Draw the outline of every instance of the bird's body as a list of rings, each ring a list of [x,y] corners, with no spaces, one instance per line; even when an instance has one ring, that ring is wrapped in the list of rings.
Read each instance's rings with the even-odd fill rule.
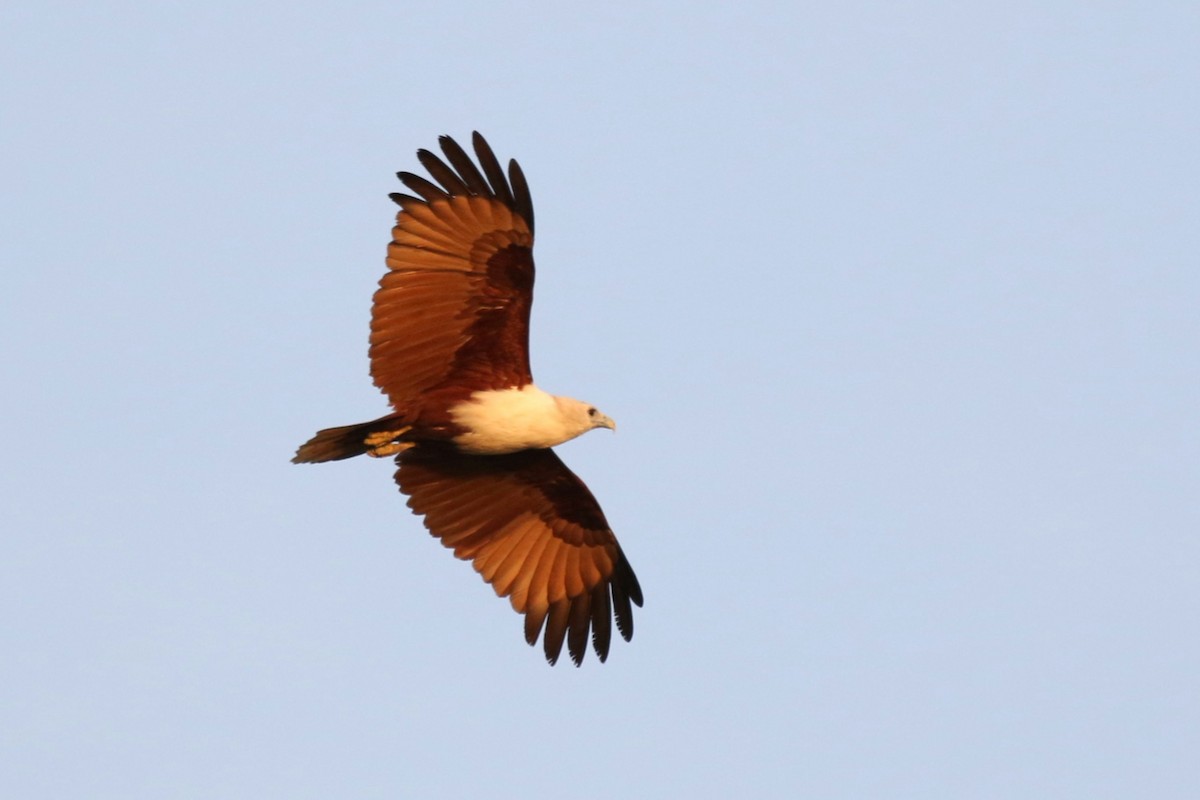
[[[520,387],[500,390],[486,390],[474,393],[469,399],[450,408],[451,420],[463,431],[452,439],[460,451],[476,455],[501,455],[523,450],[554,447],[597,427],[615,428],[615,424],[606,416],[581,401],[549,394],[532,384]]]
[[[612,420],[585,402],[549,394],[533,384],[528,355],[528,329],[533,283],[533,208],[524,176],[514,160],[506,176],[486,142],[477,132],[472,139],[480,167],[448,136],[440,140],[449,165],[424,149],[417,156],[438,184],[404,171],[398,176],[417,196],[391,195],[401,207],[372,313],[371,370],[376,383],[388,396],[395,412],[371,422],[323,430],[298,449],[296,463],[338,460],[362,454],[397,457],[396,481],[429,530],[459,557],[472,560],[478,572],[526,618],[525,636],[532,645],[545,626],[544,652],[554,664],[565,640],[574,663],[581,663],[589,632],[600,660],[607,658],[613,617],[625,640],[632,636],[631,604],[642,605],[641,589],[592,494],[550,449],[596,427],[616,428]]]

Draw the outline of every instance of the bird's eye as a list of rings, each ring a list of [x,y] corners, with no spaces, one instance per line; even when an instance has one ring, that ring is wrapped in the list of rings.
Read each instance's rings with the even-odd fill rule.
[[[588,411],[589,416],[593,417],[596,415],[597,411],[595,408],[589,408]]]

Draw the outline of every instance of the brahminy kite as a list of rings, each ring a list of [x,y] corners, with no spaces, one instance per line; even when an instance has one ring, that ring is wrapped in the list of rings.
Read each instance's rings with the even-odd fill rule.
[[[525,619],[525,640],[533,646],[544,628],[543,649],[549,663],[557,662],[565,640],[573,663],[581,664],[590,634],[593,648],[602,663],[609,653],[613,619],[627,642],[633,634],[632,604],[643,605],[640,585],[592,493],[550,448],[596,428],[616,429],[613,421],[588,403],[547,393],[535,385],[530,372],[528,336],[534,278],[532,201],[525,176],[515,160],[509,162],[507,176],[486,140],[477,131],[472,138],[478,166],[451,137],[438,139],[447,162],[425,149],[416,156],[437,184],[410,172],[397,173],[402,183],[416,195],[390,194],[400,207],[386,257],[387,268],[373,301],[369,357],[373,382],[387,395],[394,412],[372,422],[322,430],[297,450],[293,463],[325,462],[361,455],[396,457],[395,480],[432,535],[475,568]]]

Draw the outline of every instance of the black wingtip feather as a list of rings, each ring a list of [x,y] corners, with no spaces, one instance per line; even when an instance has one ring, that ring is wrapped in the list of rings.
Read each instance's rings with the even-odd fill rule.
[[[519,164],[515,159],[509,161],[509,177],[514,197],[515,210],[521,215],[532,233],[534,232],[535,224],[531,195],[526,178]]]
[[[638,580],[623,552],[621,551],[615,568],[614,583],[618,583],[624,586],[634,604],[639,607],[643,607],[643,597],[641,588]]]
[[[428,202],[459,195],[483,196],[499,200],[522,217],[532,234],[534,230],[534,215],[531,195],[526,178],[519,164],[514,160],[509,160],[507,174],[484,137],[477,131],[472,131],[472,143],[478,162],[478,166],[460,144],[448,135],[439,136],[438,140],[447,162],[426,148],[417,150],[417,158],[432,178],[434,182],[409,172],[398,172],[397,177],[413,192]]]
[[[472,195],[488,197],[492,194],[487,182],[475,164],[463,149],[455,140],[448,136],[442,136],[439,140],[443,151],[452,166],[466,185]]]
[[[409,172],[401,171],[396,174],[404,185],[428,202],[439,199],[444,199],[448,197],[447,193],[440,187],[421,176]]]
[[[567,631],[570,611],[569,601],[564,598],[551,604],[548,615],[545,633],[543,639],[544,653],[548,662],[552,665],[556,664],[562,650]]]
[[[610,648],[612,624],[612,610],[608,587],[602,583],[595,587],[592,593],[592,636],[593,648],[602,664],[606,661]]]
[[[487,141],[477,130],[472,133],[472,143],[478,159],[491,187],[492,193],[510,208],[514,208],[514,200],[503,169]]]
[[[393,192],[388,195],[393,202],[402,207],[407,203],[412,202],[422,202],[419,198],[399,192]]]
[[[526,642],[531,646],[536,644],[545,621],[546,616],[545,612],[539,615],[532,611],[528,611],[525,616],[524,632]]]
[[[572,661],[579,667],[587,650],[589,629],[591,620],[590,603],[590,595],[585,594],[575,597],[571,602],[568,633],[568,648]]]
[[[437,156],[428,150],[420,149],[417,153],[417,157],[420,162],[430,174],[444,189],[449,195],[463,195],[470,194],[467,186],[459,176]]]

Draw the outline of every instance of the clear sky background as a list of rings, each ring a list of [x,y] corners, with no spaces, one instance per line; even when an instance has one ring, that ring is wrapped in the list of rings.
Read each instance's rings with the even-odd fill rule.
[[[1200,798],[1200,6],[1193,2],[561,3],[228,3],[9,3],[0,14],[0,164],[3,180],[0,377],[4,454],[0,523],[0,796],[8,798],[424,798],[441,797]],[[526,168],[539,217],[532,365],[541,386],[592,401],[620,422],[559,449],[599,498],[646,590],[632,643],[615,642],[608,662],[550,668],[522,639],[521,617],[423,530],[378,460],[295,467],[289,457],[317,428],[375,418],[387,408],[367,376],[367,315],[390,233],[396,170],[416,170],[415,149],[477,129]]]

